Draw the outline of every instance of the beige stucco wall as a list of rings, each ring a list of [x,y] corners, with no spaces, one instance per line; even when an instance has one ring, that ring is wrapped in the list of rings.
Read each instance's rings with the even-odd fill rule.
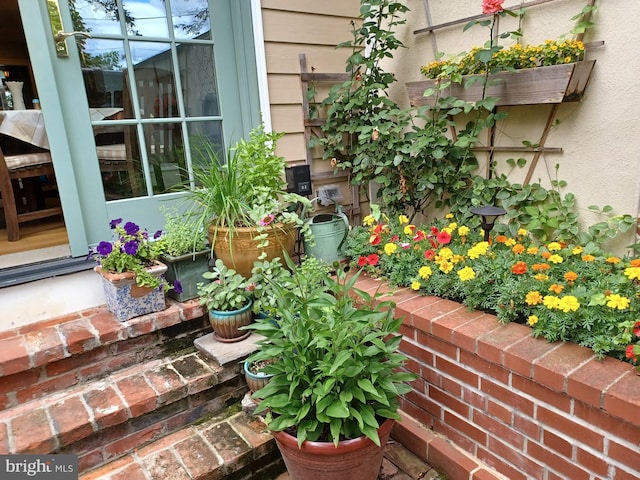
[[[638,216],[638,187],[640,152],[640,123],[638,119],[640,108],[640,64],[637,53],[638,30],[637,21],[640,17],[640,2],[618,0],[606,1],[598,0],[599,8],[594,17],[595,27],[587,32],[584,42],[605,41],[605,45],[587,51],[587,59],[596,59],[596,65],[582,102],[562,104],[556,117],[562,122],[550,133],[546,146],[563,148],[560,154],[543,154],[531,180],[539,181],[546,187],[555,176],[555,165],[559,163],[558,177],[569,183],[564,192],[576,194],[580,218],[586,226],[601,220],[586,209],[590,205],[611,205],[618,214],[627,213]],[[408,48],[401,50],[387,66],[400,80],[392,92],[397,101],[408,103],[403,82],[422,80],[418,67],[434,59],[432,38],[436,40],[438,52],[457,53],[482,44],[488,39],[489,30],[477,25],[463,33],[463,24],[429,33],[415,35],[413,31],[428,26],[423,0],[405,0],[411,10],[407,25],[397,33]],[[575,22],[570,19],[584,7],[586,0],[556,0],[528,9],[523,26],[525,43],[538,44],[547,39],[555,39],[571,30]],[[498,125],[496,145],[520,145],[523,140],[538,141],[550,106],[510,107],[507,120]],[[481,13],[481,0],[429,0],[433,25],[471,16]],[[635,242],[634,236],[632,231],[610,247],[617,249]],[[511,172],[510,179],[514,182],[523,180],[526,170]],[[500,31],[513,30],[516,24],[502,22]],[[520,154],[509,154],[517,159]],[[505,6],[516,3],[507,1]]]

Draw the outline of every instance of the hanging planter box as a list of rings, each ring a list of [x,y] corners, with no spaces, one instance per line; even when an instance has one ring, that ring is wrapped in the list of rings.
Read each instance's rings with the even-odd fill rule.
[[[502,72],[490,75],[486,90],[485,97],[494,97],[499,98],[495,106],[503,106],[549,104],[580,101],[583,95],[595,64],[595,60],[574,63]],[[481,99],[484,79],[484,75],[474,75],[480,78],[467,88],[464,87],[470,76],[464,76],[462,84],[453,83],[441,92],[440,97],[452,96],[467,101],[477,101]],[[436,87],[437,80],[425,80],[417,82],[410,82],[406,84],[409,99],[412,106],[433,105],[436,97],[432,95],[425,98],[424,93],[427,89]]]

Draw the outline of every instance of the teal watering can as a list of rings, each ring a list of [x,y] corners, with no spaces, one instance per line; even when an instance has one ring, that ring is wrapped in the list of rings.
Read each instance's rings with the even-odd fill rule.
[[[315,245],[310,245],[306,238],[304,241],[304,247],[306,255],[315,257],[329,264],[337,261],[341,261],[346,258],[342,250],[343,245],[347,237],[350,228],[348,218],[342,211],[341,206],[336,204],[336,213],[324,213],[312,216],[304,221],[309,227],[314,237]],[[312,202],[318,200],[316,197]]]

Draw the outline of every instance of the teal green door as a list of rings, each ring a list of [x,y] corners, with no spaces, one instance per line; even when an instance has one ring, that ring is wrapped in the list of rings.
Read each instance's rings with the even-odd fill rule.
[[[193,167],[202,142],[214,143],[221,152],[259,123],[259,103],[249,0],[58,0],[62,30],[72,35],[56,45],[53,34],[48,10],[56,10],[57,0],[37,0],[37,12],[34,0],[19,0],[33,71],[41,102],[73,256],[86,255],[87,246],[109,237],[109,221],[114,218],[130,219],[152,232],[162,227],[161,206],[178,204],[182,195],[179,191],[193,182]],[[68,56],[58,54],[66,47]]]

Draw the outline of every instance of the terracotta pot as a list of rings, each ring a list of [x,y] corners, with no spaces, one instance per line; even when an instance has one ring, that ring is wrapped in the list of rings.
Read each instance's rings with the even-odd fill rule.
[[[298,447],[297,439],[285,432],[272,432],[283,458],[290,476],[292,480],[333,480],[337,479],[362,480],[376,480],[379,474],[384,452],[384,447],[389,438],[394,420],[388,419],[380,427],[378,433],[380,438],[381,446],[376,446],[372,441],[365,437],[339,442],[337,449],[332,442],[303,442],[302,449]]]
[[[214,331],[214,338],[220,342],[231,343],[240,341],[248,337],[252,333],[249,331],[240,330],[240,327],[249,325],[253,319],[252,300],[248,304],[240,309],[232,311],[209,311],[209,316],[210,322]]]
[[[267,261],[277,257],[283,258],[283,251],[286,251],[292,258],[296,240],[297,230],[293,225],[276,224],[273,228],[268,228],[266,231],[269,244],[263,249],[258,248],[258,242],[254,239],[259,233],[256,228],[244,227],[236,227],[231,234],[229,228],[210,226],[208,232],[210,242],[213,246],[215,257],[220,258],[227,267],[235,270],[246,278],[250,278],[254,263],[264,250],[267,255]]]

